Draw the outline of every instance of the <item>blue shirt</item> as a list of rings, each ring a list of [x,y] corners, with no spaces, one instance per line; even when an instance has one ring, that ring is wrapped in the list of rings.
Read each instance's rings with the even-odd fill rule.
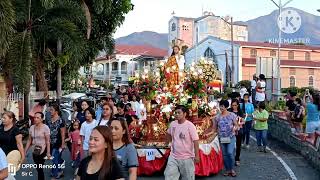
[[[312,103],[307,103],[306,107],[307,113],[307,122],[315,122],[319,121],[319,113],[318,106]]]
[[[245,106],[245,113],[248,114],[248,115],[252,115],[254,111],[254,107],[252,103],[246,103]],[[253,117],[249,117],[249,116],[246,118],[246,121],[252,121],[253,119]],[[240,104],[240,109],[242,110],[243,109],[242,105],[243,107],[243,103]]]

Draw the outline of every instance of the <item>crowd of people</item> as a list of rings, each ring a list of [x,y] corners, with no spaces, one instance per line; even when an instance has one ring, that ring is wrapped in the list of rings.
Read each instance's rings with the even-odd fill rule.
[[[51,170],[51,178],[58,179],[64,176],[65,160],[62,159],[62,154],[66,148],[70,151],[71,165],[74,169],[75,179],[125,179],[136,180],[139,163],[135,143],[140,139],[139,134],[135,132],[136,126],[146,119],[146,110],[144,106],[145,100],[129,89],[122,88],[114,95],[110,94],[100,99],[100,103],[94,110],[86,100],[73,103],[72,123],[69,127],[61,117],[59,104],[50,104],[47,113],[43,111],[43,101],[37,111],[31,113],[33,125],[29,129],[29,136],[25,147],[22,142],[22,136],[15,124],[16,120],[15,115],[7,110],[2,116],[2,124],[0,128],[0,177],[8,177],[7,164],[8,157],[12,154],[19,155],[15,162],[9,163],[17,164],[25,162],[25,158],[28,151],[32,151],[32,159],[37,166],[38,180],[45,180],[45,174],[40,165],[44,165],[46,160],[50,160],[54,166]],[[258,81],[252,83],[252,92],[245,91],[235,92],[230,95],[229,99],[223,99],[218,102],[218,114],[212,118],[213,126],[211,132],[217,132],[223,156],[226,176],[236,177],[235,165],[240,167],[241,149],[250,147],[250,134],[252,127],[255,131],[258,149],[256,151],[267,153],[267,142],[268,120],[269,114],[266,110],[265,99],[265,89],[266,85],[264,76],[260,75]],[[195,179],[195,163],[200,162],[199,151],[199,137],[194,124],[188,120],[188,110],[185,106],[177,105],[174,111],[174,121],[170,122],[167,134],[171,147],[171,152],[164,173],[165,179],[169,180],[184,179]],[[292,94],[287,102],[292,114],[293,126],[301,131],[301,120],[304,116],[305,106],[308,114],[306,132],[311,134],[320,126],[319,115],[319,96],[306,93],[304,100],[296,98]]]

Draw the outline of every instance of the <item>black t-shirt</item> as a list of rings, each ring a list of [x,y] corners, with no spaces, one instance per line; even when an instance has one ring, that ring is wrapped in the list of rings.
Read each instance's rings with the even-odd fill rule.
[[[48,126],[50,130],[50,138],[51,148],[60,148],[62,144],[61,128],[63,128],[65,127],[65,123],[59,116],[59,119],[54,122],[50,121],[46,123]]]
[[[89,156],[87,157],[81,161],[77,175],[80,176],[80,180],[98,180],[99,178],[99,176],[100,170],[94,174],[88,174],[87,172],[87,168],[89,163],[91,159],[91,156]],[[114,180],[122,178],[124,178],[122,168],[116,158],[114,158],[112,159],[112,163],[111,172],[104,178],[107,180]]]
[[[288,106],[289,111],[294,111],[295,110],[295,106],[297,105],[295,105],[293,100],[288,100],[286,103],[287,108]]]
[[[0,146],[5,153],[6,155],[13,150],[18,150],[16,139],[16,136],[20,134],[19,129],[18,127],[14,126],[9,130],[7,131],[4,130],[4,126],[2,124],[0,127]]]

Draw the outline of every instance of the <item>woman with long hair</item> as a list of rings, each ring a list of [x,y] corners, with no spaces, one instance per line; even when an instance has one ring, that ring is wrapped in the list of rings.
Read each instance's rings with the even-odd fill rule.
[[[249,94],[244,94],[243,103],[241,105],[242,112],[244,112],[245,118],[245,122],[243,131],[243,133],[244,131],[242,140],[246,145],[247,150],[250,146],[249,147],[250,133],[252,125],[253,115],[252,115],[254,111],[254,106],[253,104],[249,102],[249,98],[250,98]]]
[[[113,147],[119,161],[122,166],[124,171],[124,175],[127,180],[136,180],[137,178],[137,173],[138,161],[137,152],[129,136],[128,126],[126,122],[126,119],[120,117],[116,118],[115,118],[110,121],[110,126],[112,131],[113,143]]]
[[[98,121],[98,124],[96,125],[101,126],[108,126],[108,122],[110,121],[113,116],[113,110],[112,106],[108,103],[104,103],[106,104],[103,104],[102,109],[103,110],[102,115],[100,120],[96,120]]]
[[[25,158],[25,153],[22,141],[22,136],[19,131],[19,128],[15,125],[16,121],[16,118],[14,113],[10,111],[5,111],[2,116],[2,124],[0,127],[0,146],[7,156],[11,151],[17,150],[19,151],[21,155],[21,159],[19,163],[17,164],[24,162]]]
[[[237,129],[236,134],[236,150],[235,161],[235,165],[238,166],[240,165],[240,159],[241,147],[243,135],[243,130],[242,125],[244,124],[243,120],[244,114],[240,107],[240,104],[238,99],[232,99],[231,104],[231,109],[230,107],[229,111],[236,114],[237,116],[237,121],[239,129]]]
[[[113,150],[112,133],[109,127],[105,126],[96,126],[93,130],[90,136],[89,149],[91,155],[87,157],[81,161],[77,175],[77,180],[124,180],[121,167],[117,159]]]
[[[44,124],[43,125],[44,114],[41,112],[36,112],[34,115],[34,125],[31,126],[29,130],[29,135],[25,150],[26,155],[28,151],[31,146],[33,146],[33,154],[32,152],[33,159],[35,164],[37,164],[38,180],[45,180],[43,168],[39,168],[45,163],[45,157],[50,158],[50,130],[48,126]]]

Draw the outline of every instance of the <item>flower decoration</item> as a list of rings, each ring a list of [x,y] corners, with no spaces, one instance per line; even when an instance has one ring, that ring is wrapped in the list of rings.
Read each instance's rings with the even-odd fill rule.
[[[153,76],[145,76],[139,80],[138,84],[140,96],[145,97],[146,97],[146,100],[151,100],[156,96],[156,92],[158,88],[158,83],[157,79],[153,78]]]
[[[193,76],[190,77],[190,78],[185,81],[184,86],[184,90],[191,96],[196,96],[201,97],[205,96],[206,92],[206,89],[205,82],[201,79],[197,77]]]

